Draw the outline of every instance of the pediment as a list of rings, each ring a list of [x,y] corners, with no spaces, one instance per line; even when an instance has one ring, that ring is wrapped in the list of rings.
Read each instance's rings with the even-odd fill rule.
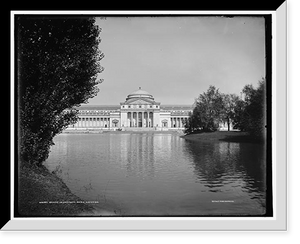
[[[125,104],[130,105],[151,105],[155,104],[155,102],[150,100],[144,99],[131,99],[133,100],[129,100],[125,102]]]
[[[152,103],[142,100],[138,100],[134,101],[128,104],[138,105],[142,105],[146,104],[147,105],[152,104]]]

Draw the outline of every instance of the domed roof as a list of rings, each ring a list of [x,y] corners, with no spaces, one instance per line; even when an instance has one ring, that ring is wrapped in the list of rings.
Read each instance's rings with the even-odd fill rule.
[[[139,89],[135,91],[128,95],[152,95],[150,94],[146,91],[142,90],[140,86]]]
[[[127,99],[136,98],[147,98],[154,99],[152,95],[146,91],[142,90],[140,86],[139,89],[131,93],[127,96]]]

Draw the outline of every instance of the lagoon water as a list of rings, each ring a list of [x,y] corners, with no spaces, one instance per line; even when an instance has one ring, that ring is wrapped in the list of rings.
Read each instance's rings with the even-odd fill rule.
[[[51,171],[55,171],[63,180],[73,193],[85,201],[94,201],[99,202],[95,207],[110,209],[118,215],[127,216],[177,216],[228,215],[232,216],[241,215],[261,215],[265,213],[265,192],[266,188],[265,153],[262,145],[250,143],[218,142],[207,142],[203,143],[184,140],[174,133],[125,133],[82,134],[62,134],[54,138],[55,145],[51,148],[51,153],[45,164]]]

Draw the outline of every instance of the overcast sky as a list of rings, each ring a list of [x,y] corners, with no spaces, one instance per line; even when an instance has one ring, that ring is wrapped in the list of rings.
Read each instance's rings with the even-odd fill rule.
[[[246,84],[252,84],[256,87],[259,80],[265,76],[265,36],[264,17],[236,17],[232,18],[218,17],[109,17],[105,19],[97,18],[96,22],[102,29],[100,35],[101,39],[100,48],[105,55],[101,62],[105,70],[98,76],[104,79],[103,83],[99,85],[100,91],[96,97],[89,100],[89,104],[107,104],[115,105],[125,101],[126,96],[140,87],[153,95],[156,101],[165,104],[181,104],[186,105],[193,104],[195,98],[208,89],[209,85],[215,85],[221,92],[238,94]]]

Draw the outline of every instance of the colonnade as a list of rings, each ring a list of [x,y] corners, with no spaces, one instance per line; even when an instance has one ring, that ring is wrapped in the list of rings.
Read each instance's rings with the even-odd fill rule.
[[[99,128],[109,128],[110,126],[110,118],[106,117],[79,117],[77,123],[70,127],[79,128],[88,128],[92,127]]]
[[[128,112],[127,115],[128,123],[128,127],[153,127],[153,112],[150,112],[145,111],[141,112]]]
[[[68,127],[79,128],[102,128],[119,127],[120,123],[113,124],[116,122],[110,120],[112,119],[108,117],[84,117],[80,116],[76,124],[70,126]],[[127,126],[130,127],[152,127],[154,126],[153,119],[153,112],[149,112],[143,111],[145,112],[128,112],[127,115],[127,121],[128,119]],[[187,117],[171,117],[170,119],[170,127],[173,128],[183,128],[187,120]],[[164,123],[160,126],[164,127],[168,127],[169,125]]]
[[[172,117],[171,120],[171,127],[176,128],[183,128],[187,120],[187,117]]]

